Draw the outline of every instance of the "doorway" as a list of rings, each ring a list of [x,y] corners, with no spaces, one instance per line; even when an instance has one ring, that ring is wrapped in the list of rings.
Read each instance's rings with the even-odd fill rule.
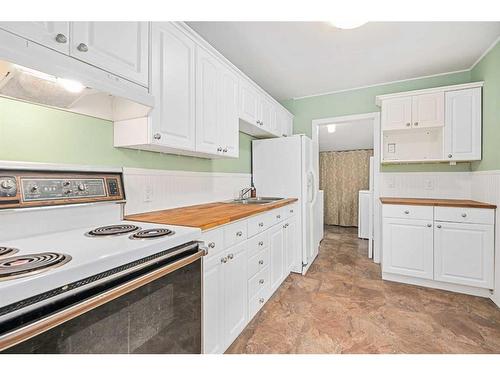
[[[368,211],[369,222],[367,236],[369,241],[368,248],[368,255],[376,263],[380,263],[381,256],[380,231],[380,225],[381,207],[379,199],[380,149],[380,140],[378,136],[380,128],[380,114],[376,112],[357,115],[317,119],[312,121],[312,133],[314,162],[317,179],[316,183],[320,186],[320,153],[322,153],[322,164],[332,160],[340,167],[345,167],[343,161],[347,160],[354,165],[358,163],[362,163],[367,154],[373,152],[373,159],[369,186]],[[341,209],[333,207],[330,213],[331,217],[326,220],[327,225],[330,219],[335,220],[338,212],[345,217],[339,218],[341,224],[353,223],[353,207],[347,208],[352,214]],[[353,199],[353,190],[361,183],[353,181],[345,183],[348,199],[351,203]],[[339,192],[332,192],[333,196],[339,197]],[[352,204],[344,202],[344,208]],[[324,208],[327,216],[329,208]],[[325,154],[329,152],[334,152],[337,154]],[[356,208],[358,202],[356,197]],[[362,197],[366,201],[367,197]]]

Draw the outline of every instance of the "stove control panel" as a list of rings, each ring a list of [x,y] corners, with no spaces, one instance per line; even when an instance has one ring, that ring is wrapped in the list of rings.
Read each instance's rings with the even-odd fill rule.
[[[87,179],[74,179],[70,178],[64,179],[43,179],[21,178],[23,200],[27,202],[37,200],[66,199],[71,199],[89,197],[105,197],[106,195],[105,181],[103,178]]]
[[[40,206],[48,206],[81,203],[91,203],[103,201],[114,201],[125,202],[122,173],[115,173],[84,172],[82,173],[41,171],[32,172],[21,170],[0,170],[0,208],[16,208]]]

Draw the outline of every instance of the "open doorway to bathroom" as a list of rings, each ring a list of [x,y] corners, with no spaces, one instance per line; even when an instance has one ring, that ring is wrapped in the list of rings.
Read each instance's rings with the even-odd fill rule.
[[[379,212],[378,201],[379,146],[378,130],[379,124],[379,113],[374,113],[367,114],[314,120],[312,126],[312,137],[316,147],[315,154],[317,158],[316,164],[319,188],[323,191],[325,236],[331,235],[341,239],[345,237],[360,239],[357,243],[362,243],[361,250],[366,252],[366,256],[378,263],[380,259],[380,253],[376,244]]]

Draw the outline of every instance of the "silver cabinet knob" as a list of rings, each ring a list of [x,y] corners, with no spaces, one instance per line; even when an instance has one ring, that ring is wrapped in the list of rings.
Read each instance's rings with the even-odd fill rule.
[[[57,34],[55,38],[56,42],[63,44],[67,43],[67,38],[64,34],[58,33],[60,34]]]
[[[259,260],[258,264],[259,262],[259,265],[263,265],[264,263],[264,261],[263,260]]]
[[[405,210],[404,212],[405,214],[409,214],[410,213],[409,210]]]
[[[466,213],[462,213],[461,215],[463,218],[467,217],[467,214]]]
[[[259,222],[258,226],[259,224],[259,227],[263,227],[264,225],[264,223],[263,222]]]
[[[234,254],[230,253],[232,254],[228,254],[228,256],[227,256],[229,260],[233,259],[234,258]]]
[[[222,152],[222,147],[218,147],[217,150],[217,152]]]
[[[281,215],[276,215],[276,218],[279,219],[281,218]]]
[[[442,226],[438,224],[437,227],[438,228],[442,228]]]
[[[263,246],[264,244],[263,240],[262,242],[261,240],[258,244],[259,246]]]
[[[427,227],[432,227],[432,224],[427,224]]]
[[[448,158],[452,158],[452,154],[448,154]]]
[[[244,234],[243,233],[242,231],[238,231],[236,234],[236,236],[240,237]]]
[[[208,242],[208,247],[211,248],[215,248],[215,243],[214,242],[210,242],[209,244]]]
[[[265,300],[263,299],[265,298],[260,298],[259,301],[259,303],[263,304]]]
[[[409,123],[406,123],[406,126],[409,127],[411,126],[411,123],[407,122]]]
[[[291,208],[290,213],[294,213],[294,210],[292,209]]]
[[[224,148],[223,151],[225,153],[227,153],[228,149],[226,148]]]
[[[259,282],[259,284],[264,284],[265,280],[264,279],[260,279]]]
[[[80,43],[77,47],[78,51],[83,52],[88,52],[88,46],[86,44],[82,43]]]
[[[414,126],[418,126],[418,122],[414,122]]]
[[[153,137],[154,137],[155,140],[157,140],[161,139],[161,134],[159,133],[155,133]]]
[[[221,257],[221,263],[227,263],[228,259],[227,257],[223,257],[222,259]]]

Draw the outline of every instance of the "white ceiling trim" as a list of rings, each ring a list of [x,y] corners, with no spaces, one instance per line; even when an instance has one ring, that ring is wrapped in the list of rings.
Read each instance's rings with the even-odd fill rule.
[[[483,53],[472,65],[469,69],[470,70],[471,70],[487,55],[496,45],[500,40],[500,35]]]
[[[379,83],[352,88],[332,91],[291,98],[293,100],[297,100],[315,97],[346,92],[359,90],[362,89],[380,86],[383,86],[391,84],[405,82],[422,79],[435,77],[452,74],[467,72],[471,71],[475,67],[496,45],[500,40],[500,35],[483,53],[468,69],[464,69],[455,71],[439,73],[431,75],[420,76],[418,77],[406,79],[391,81]]]

